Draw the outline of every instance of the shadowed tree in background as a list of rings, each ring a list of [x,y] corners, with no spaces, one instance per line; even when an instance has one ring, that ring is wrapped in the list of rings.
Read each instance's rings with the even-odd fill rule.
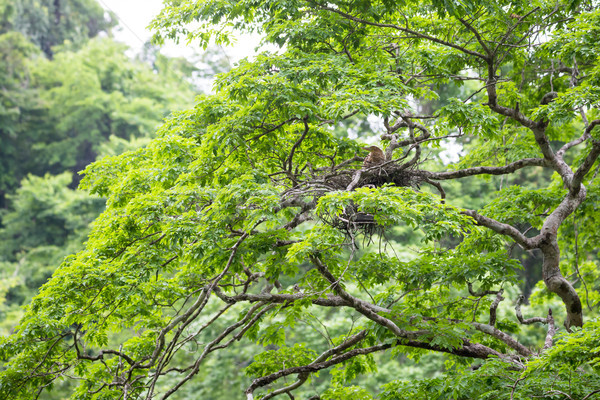
[[[171,117],[146,148],[98,161],[87,168],[83,186],[108,199],[107,209],[96,221],[85,251],[67,259],[31,303],[15,333],[3,340],[0,353],[7,362],[0,376],[0,394],[34,398],[56,381],[77,380],[72,399],[119,398],[134,399],[175,398],[200,375],[212,356],[245,341],[268,345],[244,371],[253,378],[243,390],[247,399],[267,399],[296,392],[316,399],[373,398],[364,387],[347,385],[358,374],[373,373],[373,355],[384,352],[417,356],[426,350],[450,357],[443,377],[407,382],[398,375],[379,389],[378,398],[589,398],[600,390],[597,368],[598,324],[594,318],[584,324],[584,307],[593,318],[598,300],[597,221],[600,77],[599,58],[600,14],[597,2],[416,2],[335,1],[237,2],[217,0],[210,2],[171,1],[154,23],[158,39],[184,36],[206,44],[230,42],[229,27],[262,33],[266,41],[282,46],[279,53],[264,53],[216,79],[217,95],[200,98],[194,108]],[[343,120],[364,120],[374,115],[381,119],[385,162],[363,167],[364,144],[332,133]],[[544,312],[526,319],[521,310],[524,300],[517,291],[519,262],[512,256],[514,247],[542,253],[541,276],[536,297]],[[455,204],[448,188],[456,179],[472,182],[489,175],[502,176],[506,183],[477,209]],[[347,326],[334,326],[328,317],[319,320],[322,343],[303,341],[304,323],[325,308],[351,314]],[[458,161],[447,165],[439,160],[435,148],[452,137],[464,145]],[[421,99],[437,99],[437,88],[450,85],[461,90],[430,109],[417,107]],[[323,369],[331,372],[331,385],[322,393],[312,393],[309,384]],[[408,228],[419,245],[409,254],[396,232]],[[520,171],[533,171],[540,181],[516,184]]]
[[[100,146],[112,136],[127,139],[152,135],[156,127],[171,110],[192,104],[194,95],[199,91],[191,79],[196,68],[185,59],[170,59],[158,53],[153,69],[141,62],[130,60],[125,54],[127,47],[99,34],[108,36],[115,23],[96,1],[82,0],[39,1],[35,0],[0,1],[0,82],[2,89],[0,93],[0,208],[8,207],[5,196],[14,192],[20,181],[30,173],[41,176],[47,173],[59,174],[68,169],[75,173],[74,188],[81,178],[76,174],[97,158]]]
[[[0,5],[2,11],[0,23],[0,34],[9,31],[16,31],[21,33],[42,50],[47,57],[51,59],[55,51],[53,47],[65,44],[78,47],[91,38],[96,37],[100,32],[108,33],[116,24],[116,19],[114,15],[105,11],[96,0],[1,0]]]
[[[153,66],[125,57],[127,46],[115,42],[108,37],[89,39],[88,35],[97,35],[100,31],[87,29],[81,18],[105,15],[96,2],[52,2],[61,7],[61,20],[65,23],[63,40],[52,44],[53,59],[47,58],[26,28],[45,29],[46,25],[28,25],[14,13],[45,14],[50,8],[44,9],[40,2],[0,1],[0,284],[3,302],[0,306],[0,329],[2,333],[11,331],[22,313],[20,305],[28,303],[66,255],[79,251],[89,231],[88,225],[104,210],[104,199],[73,191],[82,177],[77,173],[99,156],[119,154],[129,149],[137,148],[149,141],[156,128],[173,109],[189,107],[197,93],[195,67],[185,59],[168,58],[156,52]],[[103,32],[107,34],[109,26],[108,21]],[[34,8],[24,7],[25,2]]]
[[[53,130],[47,120],[45,111],[46,105],[40,98],[39,88],[32,84],[31,61],[40,58],[40,49],[46,57],[52,58],[55,51],[53,47],[65,44],[68,48],[76,49],[83,45],[88,39],[97,35],[101,32],[108,33],[115,23],[110,14],[105,13],[97,2],[90,0],[0,0],[0,84],[2,89],[0,93],[0,209],[5,207],[5,195],[14,191],[20,180],[30,172],[41,174],[34,144],[44,133]]]

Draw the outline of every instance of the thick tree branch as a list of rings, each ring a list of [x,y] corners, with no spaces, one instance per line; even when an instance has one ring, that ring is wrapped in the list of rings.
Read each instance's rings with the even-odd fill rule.
[[[542,350],[546,350],[552,347],[553,343],[553,338],[556,333],[556,328],[554,319],[552,314],[552,310],[550,309],[549,308],[548,313],[547,319],[548,329],[547,334],[545,339],[545,343]]]
[[[513,119],[528,128],[533,130],[538,127],[538,124],[527,117],[519,111],[515,109],[502,106],[498,104],[498,98],[496,88],[497,79],[495,75],[495,68],[492,62],[488,67],[488,71],[489,77],[486,86],[488,97],[488,101],[487,105],[494,111],[499,114]]]
[[[502,223],[491,218],[479,214],[473,210],[463,210],[462,213],[472,217],[479,225],[484,226],[500,234],[509,236],[524,248],[527,249],[531,249],[536,248],[537,244],[536,240],[527,237],[517,229],[510,225]]]
[[[512,173],[520,169],[531,166],[538,167],[547,167],[551,165],[546,160],[539,158],[527,158],[516,161],[505,166],[497,167],[488,167],[484,166],[480,167],[473,167],[455,171],[437,172],[422,171],[427,178],[435,180],[446,180],[485,174],[494,175],[502,175]]]
[[[215,294],[224,301],[231,304],[243,301],[254,302],[260,302],[258,301],[281,304],[290,304],[296,301],[306,299],[310,299],[311,303],[319,306],[330,307],[336,307],[351,306],[351,303],[339,296],[329,295],[325,298],[321,297],[319,293],[297,293],[293,294],[279,293],[261,293],[257,294],[243,293],[233,296],[228,296],[218,288],[214,289]],[[375,310],[382,311],[388,311],[381,307],[373,305],[369,305]]]
[[[549,121],[534,121],[528,118],[518,110],[518,107],[515,109],[502,106],[498,103],[498,98],[496,90],[497,77],[495,76],[496,68],[493,62],[488,62],[488,78],[487,85],[488,101],[487,105],[494,111],[502,115],[510,118],[518,122],[532,131],[536,142],[545,159],[563,179],[564,183],[568,185],[572,172],[568,165],[560,158],[556,156],[545,133]],[[556,95],[554,92],[549,92],[542,100],[543,105],[553,100]]]
[[[521,344],[515,339],[491,325],[483,324],[474,322],[470,324],[472,324],[476,329],[493,337],[503,342],[523,356],[529,356],[533,353],[529,349]]]
[[[546,218],[538,235],[531,238],[527,237],[514,227],[481,215],[471,210],[464,210],[463,213],[474,218],[478,224],[486,227],[496,232],[510,237],[525,249],[539,248],[544,256],[542,267],[542,276],[548,290],[558,295],[564,303],[567,313],[566,327],[581,326],[583,322],[581,300],[570,282],[565,279],[560,270],[560,253],[557,240],[558,229],[562,223],[581,203],[585,199],[586,191],[582,184],[581,190],[574,196],[570,193],[566,196],[556,209]]]
[[[466,340],[463,340],[462,347],[452,348],[443,347],[429,344],[429,343],[413,340],[400,340],[398,344],[405,346],[446,353],[466,357],[473,358],[486,359],[493,356],[503,359],[507,358],[504,355],[488,347],[478,343],[472,343]]]

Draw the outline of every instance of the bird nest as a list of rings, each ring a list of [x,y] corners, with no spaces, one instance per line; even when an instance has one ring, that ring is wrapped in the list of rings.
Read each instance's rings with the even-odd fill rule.
[[[426,180],[421,171],[407,168],[393,164],[389,164],[381,166],[358,170],[349,170],[341,171],[336,174],[326,175],[323,179],[328,186],[335,190],[352,190],[362,187],[380,187],[389,184],[400,187],[413,187],[418,188],[421,182]]]
[[[359,211],[356,205],[352,203],[344,208],[343,212],[340,214],[331,214],[327,213],[319,215],[320,219],[325,223],[343,232],[348,236],[351,237],[359,233],[363,234],[367,238],[371,237],[382,230],[382,227],[377,224],[374,215]]]
[[[336,175],[325,176],[324,179],[326,185],[334,190],[343,190],[341,191],[353,190],[362,187],[380,187],[386,185],[392,185],[402,187],[411,187],[418,188],[420,183],[426,179],[420,170],[404,168],[394,164],[387,164],[379,167],[350,171]],[[383,227],[378,225],[374,215],[359,211],[356,205],[351,204],[346,206],[341,214],[333,214],[319,215],[320,219],[325,223],[344,232],[349,236],[353,236],[357,233],[363,233],[368,240],[373,235],[382,231]]]

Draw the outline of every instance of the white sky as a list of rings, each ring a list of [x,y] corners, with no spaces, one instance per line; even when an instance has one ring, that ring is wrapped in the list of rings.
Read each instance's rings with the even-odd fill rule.
[[[124,42],[137,52],[144,42],[151,38],[152,32],[146,28],[163,7],[162,0],[97,0],[104,8],[113,12],[117,15],[120,27],[114,31],[115,39]],[[238,38],[237,44],[233,47],[225,49],[232,62],[254,54],[254,48],[258,45],[259,39],[258,37],[243,36]],[[202,52],[202,50],[198,45],[193,43],[187,46],[185,44],[177,45],[173,43],[167,43],[160,52],[170,56],[184,56]]]

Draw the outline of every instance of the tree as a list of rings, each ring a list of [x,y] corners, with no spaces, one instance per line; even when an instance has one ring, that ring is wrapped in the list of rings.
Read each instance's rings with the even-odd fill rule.
[[[190,73],[189,64],[179,59],[180,65],[164,60],[164,65],[153,70],[146,64],[131,60],[124,54],[127,47],[106,38],[88,41],[78,52],[67,51],[56,53],[54,60],[38,60],[33,71],[35,83],[41,90],[40,94],[47,104],[46,118],[51,127],[38,135],[34,154],[39,167],[35,172],[48,171],[59,173],[69,168],[74,174],[82,171],[89,163],[95,160],[98,154],[98,147],[107,142],[110,136],[128,139],[152,135],[156,127],[171,110],[191,103],[195,93],[186,80]]]
[[[5,208],[5,195],[13,192],[20,181],[30,173],[41,176],[47,173],[56,174],[69,170],[75,174],[74,188],[80,180],[78,173],[97,157],[100,147],[107,143],[111,136],[128,140],[152,136],[156,128],[172,109],[189,107],[197,91],[191,80],[193,68],[182,59],[168,59],[160,54],[154,69],[140,61],[130,59],[124,55],[126,47],[107,38],[89,40],[76,52],[66,48],[56,51],[52,60],[37,56],[35,49],[20,33],[11,32],[0,36],[0,46],[6,50],[6,55],[0,62],[0,78],[7,89],[1,93],[0,126],[0,173],[0,207]]]
[[[584,324],[584,303],[593,317],[598,298],[597,248],[598,134],[600,8],[596,2],[397,2],[382,1],[197,2],[172,1],[154,23],[158,39],[183,34],[204,44],[229,42],[228,27],[263,32],[266,41],[282,46],[278,53],[265,53],[217,78],[217,95],[200,97],[194,109],[173,115],[146,148],[98,161],[87,168],[83,187],[108,199],[106,210],[96,221],[85,250],[66,260],[29,306],[15,333],[1,342],[0,354],[7,362],[0,376],[0,394],[34,398],[58,381],[79,381],[73,399],[125,398],[130,399],[175,398],[198,376],[209,378],[203,368],[214,353],[235,349],[239,340],[269,346],[244,369],[252,379],[244,389],[247,400],[297,392],[322,399],[373,398],[367,388],[351,385],[355,376],[374,372],[374,356],[386,352],[418,357],[425,351],[448,355],[443,377],[414,381],[395,376],[380,388],[379,398],[589,398],[600,391],[597,369],[598,324],[594,319]],[[386,163],[362,168],[362,143],[333,133],[339,123],[379,116]],[[514,247],[542,253],[542,278],[531,299],[534,317],[524,318]],[[452,202],[456,179],[472,182],[489,175],[502,177],[502,189],[471,201],[480,208]],[[434,149],[450,137],[464,144],[458,163],[445,164]],[[317,396],[303,385],[327,370],[332,382]],[[429,107],[418,107],[448,84],[455,95]],[[307,340],[305,320],[318,321],[323,341]],[[346,325],[333,325],[329,311],[350,313]]]
[[[4,123],[0,131],[1,148],[0,211],[0,278],[6,280],[2,286],[11,285],[6,296],[7,315],[29,300],[51,275],[64,257],[80,250],[89,232],[89,225],[104,208],[104,200],[73,190],[81,178],[77,173],[97,157],[106,154],[114,155],[143,146],[148,141],[163,118],[172,109],[191,103],[194,93],[187,80],[191,76],[190,64],[181,59],[170,59],[157,54],[157,64],[152,70],[147,64],[129,59],[123,54],[126,47],[107,39],[91,40],[78,51],[58,51],[52,61],[41,57],[26,59],[24,51],[35,49],[20,33],[12,32],[0,36],[0,45],[7,49],[1,75],[5,82],[4,105],[0,117]],[[9,331],[19,319],[13,319],[3,323]],[[48,171],[59,174],[54,177]],[[31,172],[45,177],[36,177]]]
[[[77,173],[97,157],[99,147],[108,141],[110,136],[129,139],[135,136],[151,136],[156,127],[171,110],[189,106],[194,95],[199,91],[193,80],[197,68],[183,59],[170,58],[157,54],[151,68],[145,60],[130,60],[124,54],[127,47],[99,34],[110,35],[116,20],[94,0],[0,0],[0,117],[0,208],[6,208],[6,195],[13,193],[21,180],[29,174],[43,176],[47,173],[59,174],[68,169]],[[75,175],[74,188],[79,181],[79,175]]]
[[[36,134],[32,134],[31,123],[36,121],[42,106],[37,97],[37,92],[22,83],[29,81],[30,75],[27,66],[27,58],[36,53],[35,46],[28,42],[24,36],[16,32],[0,34],[0,47],[2,56],[0,60],[0,83],[2,87],[0,95],[0,207],[4,207],[4,198],[8,188],[14,188],[20,180],[15,172],[15,165],[28,166],[30,162],[31,140]]]
[[[104,208],[104,201],[81,191],[77,191],[67,188],[73,179],[71,172],[66,172],[57,176],[36,177],[31,175],[24,179],[14,195],[9,196],[11,207],[1,213],[3,225],[0,229],[0,274],[4,285],[9,285],[6,296],[4,316],[8,313],[16,313],[20,305],[27,301],[36,294],[39,287],[46,282],[64,257],[79,251],[88,231],[88,226],[100,213]]]
[[[72,46],[80,46],[90,39],[102,32],[109,33],[110,29],[116,25],[116,18],[110,13],[106,13],[102,7],[94,0],[12,0],[8,1],[2,0],[0,4],[0,34],[9,31],[15,31],[21,33],[40,48],[48,58],[52,58],[54,54],[54,48],[67,42]]]

